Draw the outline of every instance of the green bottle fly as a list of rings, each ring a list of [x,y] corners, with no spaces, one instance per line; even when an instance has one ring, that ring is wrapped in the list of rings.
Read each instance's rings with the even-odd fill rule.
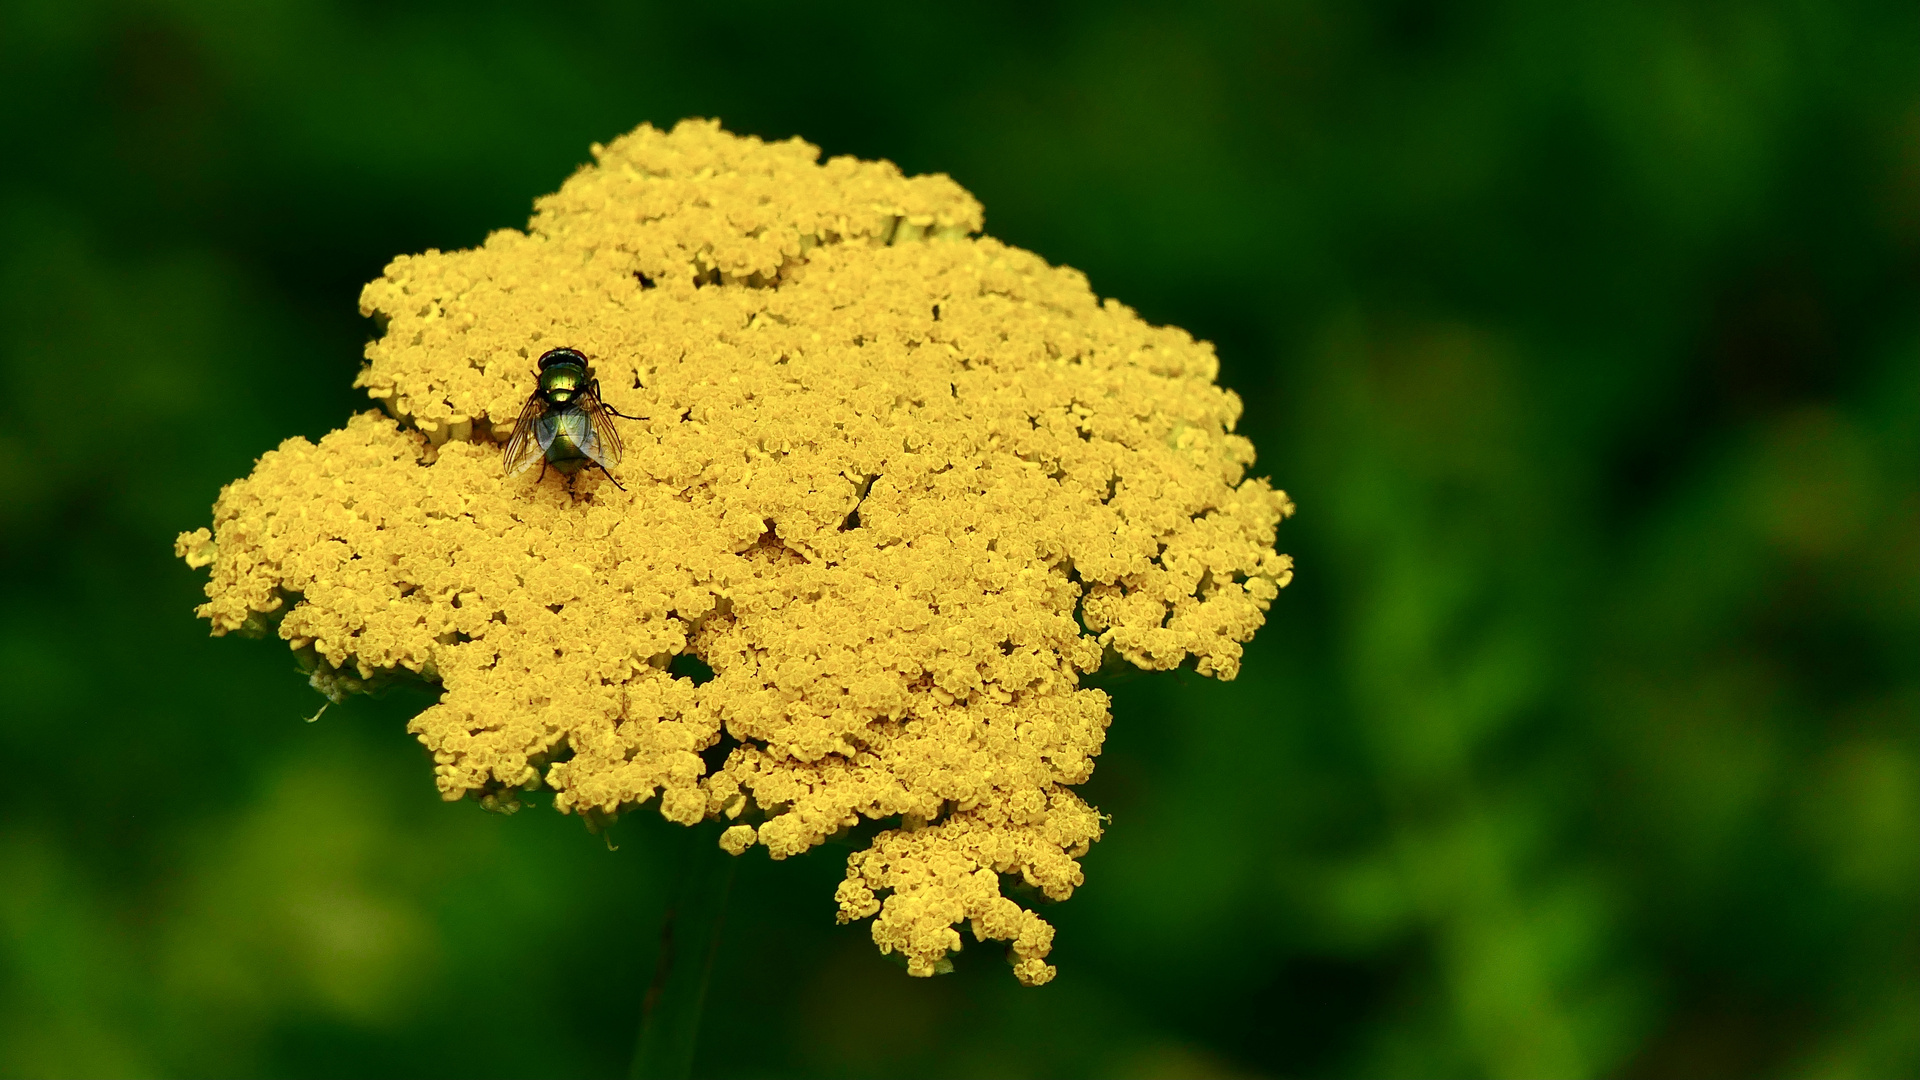
[[[522,409],[504,453],[504,469],[509,476],[516,475],[539,461],[542,465],[542,479],[548,466],[569,477],[585,467],[597,467],[618,487],[625,490],[609,469],[621,459],[622,442],[609,417],[638,419],[608,407],[601,398],[599,384],[585,355],[576,350],[563,347],[546,351],[537,362],[538,384]]]

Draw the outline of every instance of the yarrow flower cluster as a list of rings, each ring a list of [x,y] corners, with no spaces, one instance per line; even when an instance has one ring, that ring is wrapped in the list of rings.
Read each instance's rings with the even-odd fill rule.
[[[549,789],[558,808],[603,820],[653,799],[670,821],[728,820],[721,846],[785,859],[868,819],[887,825],[850,863],[837,895],[842,922],[874,916],[872,938],[922,976],[944,969],[966,926],[978,940],[1004,940],[1021,983],[1048,981],[1052,926],[1002,893],[1013,878],[1058,901],[1084,882],[1079,859],[1102,833],[1102,817],[1071,789],[1089,778],[1109,720],[1109,697],[1078,680],[1114,659],[1229,678],[1292,566],[1272,545],[1290,502],[1247,470],[1254,456],[1210,346],[1093,295],[1083,275],[981,235],[982,207],[947,176],[904,177],[891,163],[819,158],[815,146],[731,136],[714,123],[683,122],[668,133],[644,126],[608,145],[537,208],[527,231],[499,230],[477,249],[399,257],[362,294],[362,310],[385,323],[358,381],[382,406],[318,441],[291,438],[220,494],[212,524],[177,541],[188,565],[212,567],[202,614],[218,634],[272,628],[309,662],[315,685],[334,698],[401,670],[438,682],[442,697],[409,725],[432,754],[442,795],[511,808],[522,790]],[[503,475],[500,447],[533,385],[534,358],[563,345],[591,358],[626,442],[615,476]],[[682,654],[711,668],[704,682],[673,672]]]

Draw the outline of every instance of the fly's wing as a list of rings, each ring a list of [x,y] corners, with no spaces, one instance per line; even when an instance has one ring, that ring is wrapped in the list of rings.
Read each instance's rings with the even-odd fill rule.
[[[581,424],[574,416],[571,410],[547,410],[534,422],[534,437],[540,450],[544,454],[550,453],[554,442],[563,431],[572,436],[577,436]],[[580,441],[575,437],[574,442]]]
[[[504,452],[503,461],[505,473],[510,476],[518,474],[543,458],[546,442],[551,442],[551,435],[545,440],[538,439],[535,428],[548,411],[547,402],[536,393],[530,396],[522,410]]]
[[[617,464],[623,454],[623,443],[619,434],[598,395],[588,390],[579,397],[579,407],[589,420],[587,436],[581,447],[589,457],[603,468],[608,469]]]

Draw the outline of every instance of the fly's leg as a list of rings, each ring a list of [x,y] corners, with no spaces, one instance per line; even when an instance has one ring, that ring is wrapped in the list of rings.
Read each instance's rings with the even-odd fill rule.
[[[599,381],[597,377],[592,381],[591,390],[594,398],[599,402],[602,409],[609,414],[625,419],[634,420],[640,420],[646,418],[626,414],[616,409],[606,402],[600,391]]]
[[[598,468],[615,487],[624,492],[626,489],[603,465],[597,462],[593,462],[594,467]]]
[[[543,456],[542,460],[540,473],[536,481],[537,484],[543,481],[548,465],[547,461]]]

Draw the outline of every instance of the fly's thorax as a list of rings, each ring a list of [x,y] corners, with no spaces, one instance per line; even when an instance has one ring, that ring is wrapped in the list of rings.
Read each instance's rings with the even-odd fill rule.
[[[571,401],[588,384],[588,376],[584,367],[569,363],[559,363],[548,367],[540,373],[540,393],[550,404],[561,405]]]

